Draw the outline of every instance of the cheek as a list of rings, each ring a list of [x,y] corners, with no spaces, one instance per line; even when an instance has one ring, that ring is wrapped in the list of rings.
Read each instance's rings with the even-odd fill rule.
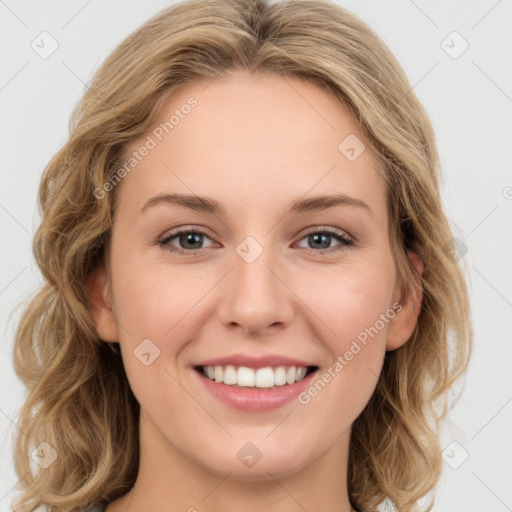
[[[131,257],[123,259],[119,258],[114,276],[115,302],[115,314],[121,327],[118,329],[124,367],[132,390],[140,404],[153,411],[181,407],[187,398],[178,382],[179,378],[179,361],[183,349],[194,335],[192,331],[196,309],[194,306],[204,292],[200,281],[178,267],[173,268],[169,265],[154,264]]]
[[[323,322],[326,328],[330,345],[334,352],[341,353],[350,345],[350,341],[358,338],[364,341],[364,333],[377,323],[377,332],[372,330],[373,338],[384,338],[387,325],[380,320],[390,308],[393,289],[394,274],[389,271],[390,267],[382,264],[377,265],[365,264],[360,264],[348,265],[337,269],[320,279],[316,275],[314,281],[305,286],[303,293],[308,304]]]
[[[383,257],[378,265],[354,265],[335,270],[329,278],[315,282],[324,286],[311,287],[308,302],[323,326],[317,331],[322,333],[321,340],[328,353],[328,367],[319,372],[316,380],[321,380],[304,399],[305,403],[321,392],[323,397],[318,403],[331,400],[340,404],[347,413],[349,418],[354,419],[364,407],[375,389],[384,359],[388,325],[395,315],[395,311],[391,306],[394,281],[392,261]]]
[[[384,280],[377,282],[368,275],[362,275],[349,282],[345,282],[343,287],[333,287],[329,294],[323,297],[324,309],[318,313],[329,327],[328,334],[321,338],[329,356],[325,366],[319,369],[308,387],[298,398],[300,404],[304,406],[303,413],[305,418],[311,418],[311,421],[303,421],[303,428],[310,436],[314,436],[320,420],[323,425],[329,425],[325,430],[325,438],[331,442],[360,415],[373,394],[378,381],[384,359],[387,323],[381,320],[380,314],[386,314],[390,293]]]
[[[153,338],[161,342],[170,337],[176,338],[176,332],[180,331],[186,323],[181,320],[187,318],[189,313],[193,313],[192,308],[202,295],[204,285],[198,272],[183,267],[166,264],[161,261],[156,262],[140,259],[135,254],[120,262],[116,270],[114,287],[116,291],[116,315],[130,333],[134,341],[141,338]]]

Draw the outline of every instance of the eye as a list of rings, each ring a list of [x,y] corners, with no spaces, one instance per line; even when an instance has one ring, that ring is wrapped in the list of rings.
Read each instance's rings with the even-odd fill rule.
[[[353,245],[353,240],[348,237],[344,232],[333,228],[330,229],[326,228],[316,228],[308,233],[300,240],[306,240],[309,245],[310,246],[305,248],[317,253],[329,252],[342,250],[349,246]],[[340,242],[339,246],[331,247],[331,243],[333,239]]]
[[[203,237],[209,238],[204,232],[196,230],[183,230],[171,233],[163,239],[159,241],[160,246],[166,248],[167,250],[181,254],[193,255],[189,253],[198,252],[193,249],[202,249],[201,245]],[[177,248],[170,243],[176,238],[181,247]]]

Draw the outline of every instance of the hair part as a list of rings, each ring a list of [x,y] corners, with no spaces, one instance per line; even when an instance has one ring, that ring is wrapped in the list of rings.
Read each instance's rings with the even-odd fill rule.
[[[29,391],[19,414],[14,464],[22,492],[15,506],[22,512],[47,504],[56,512],[71,511],[90,503],[111,501],[125,494],[135,483],[139,460],[139,407],[126,378],[118,344],[101,341],[91,318],[86,283],[93,270],[106,258],[119,185],[99,201],[93,191],[108,182],[123,163],[125,146],[145,133],[171,93],[195,81],[212,80],[237,69],[295,77],[314,83],[333,94],[354,118],[383,165],[382,172],[387,185],[390,240],[399,280],[413,287],[420,276],[424,302],[413,334],[405,345],[387,354],[374,395],[353,425],[349,456],[348,492],[352,507],[371,512],[385,499],[404,512],[417,510],[417,501],[434,488],[441,474],[442,462],[437,429],[447,410],[447,393],[466,370],[472,346],[468,294],[459,262],[445,249],[453,237],[442,207],[439,189],[439,163],[432,126],[398,62],[378,36],[356,16],[327,0],[296,0],[285,2],[258,0],[187,0],[159,12],[123,41],[103,63],[71,115],[69,140],[46,166],[39,187],[39,204],[42,220],[34,238],[33,251],[45,284],[25,306],[15,338],[14,369]],[[49,443],[58,453],[58,462],[33,474],[30,465],[30,452],[43,441]],[[407,258],[408,249],[417,253],[424,263],[424,274],[417,276]]]

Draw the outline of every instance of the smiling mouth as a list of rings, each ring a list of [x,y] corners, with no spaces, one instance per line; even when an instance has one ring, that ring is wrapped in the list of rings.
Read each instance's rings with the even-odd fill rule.
[[[264,389],[266,390],[289,386],[302,380],[312,373],[319,369],[317,366],[270,366],[259,368],[251,368],[243,366],[227,365],[218,365],[214,366],[196,366],[193,368],[204,377],[219,384],[224,384],[234,388],[259,389]]]

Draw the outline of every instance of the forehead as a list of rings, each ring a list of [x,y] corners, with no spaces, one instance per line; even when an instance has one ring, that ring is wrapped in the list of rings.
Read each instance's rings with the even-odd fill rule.
[[[329,92],[318,86],[293,77],[238,71],[222,78],[189,84],[176,91],[167,99],[147,133],[128,145],[125,152],[127,157],[134,152],[138,152],[136,164],[123,181],[118,200],[119,209],[129,209],[134,215],[153,194],[174,192],[215,197],[228,211],[237,212],[248,210],[262,212],[272,203],[281,204],[303,196],[340,192],[363,199],[371,204],[377,215],[385,215],[385,187],[380,163],[371,149],[360,128],[348,111]],[[143,146],[151,148],[140,152]]]

